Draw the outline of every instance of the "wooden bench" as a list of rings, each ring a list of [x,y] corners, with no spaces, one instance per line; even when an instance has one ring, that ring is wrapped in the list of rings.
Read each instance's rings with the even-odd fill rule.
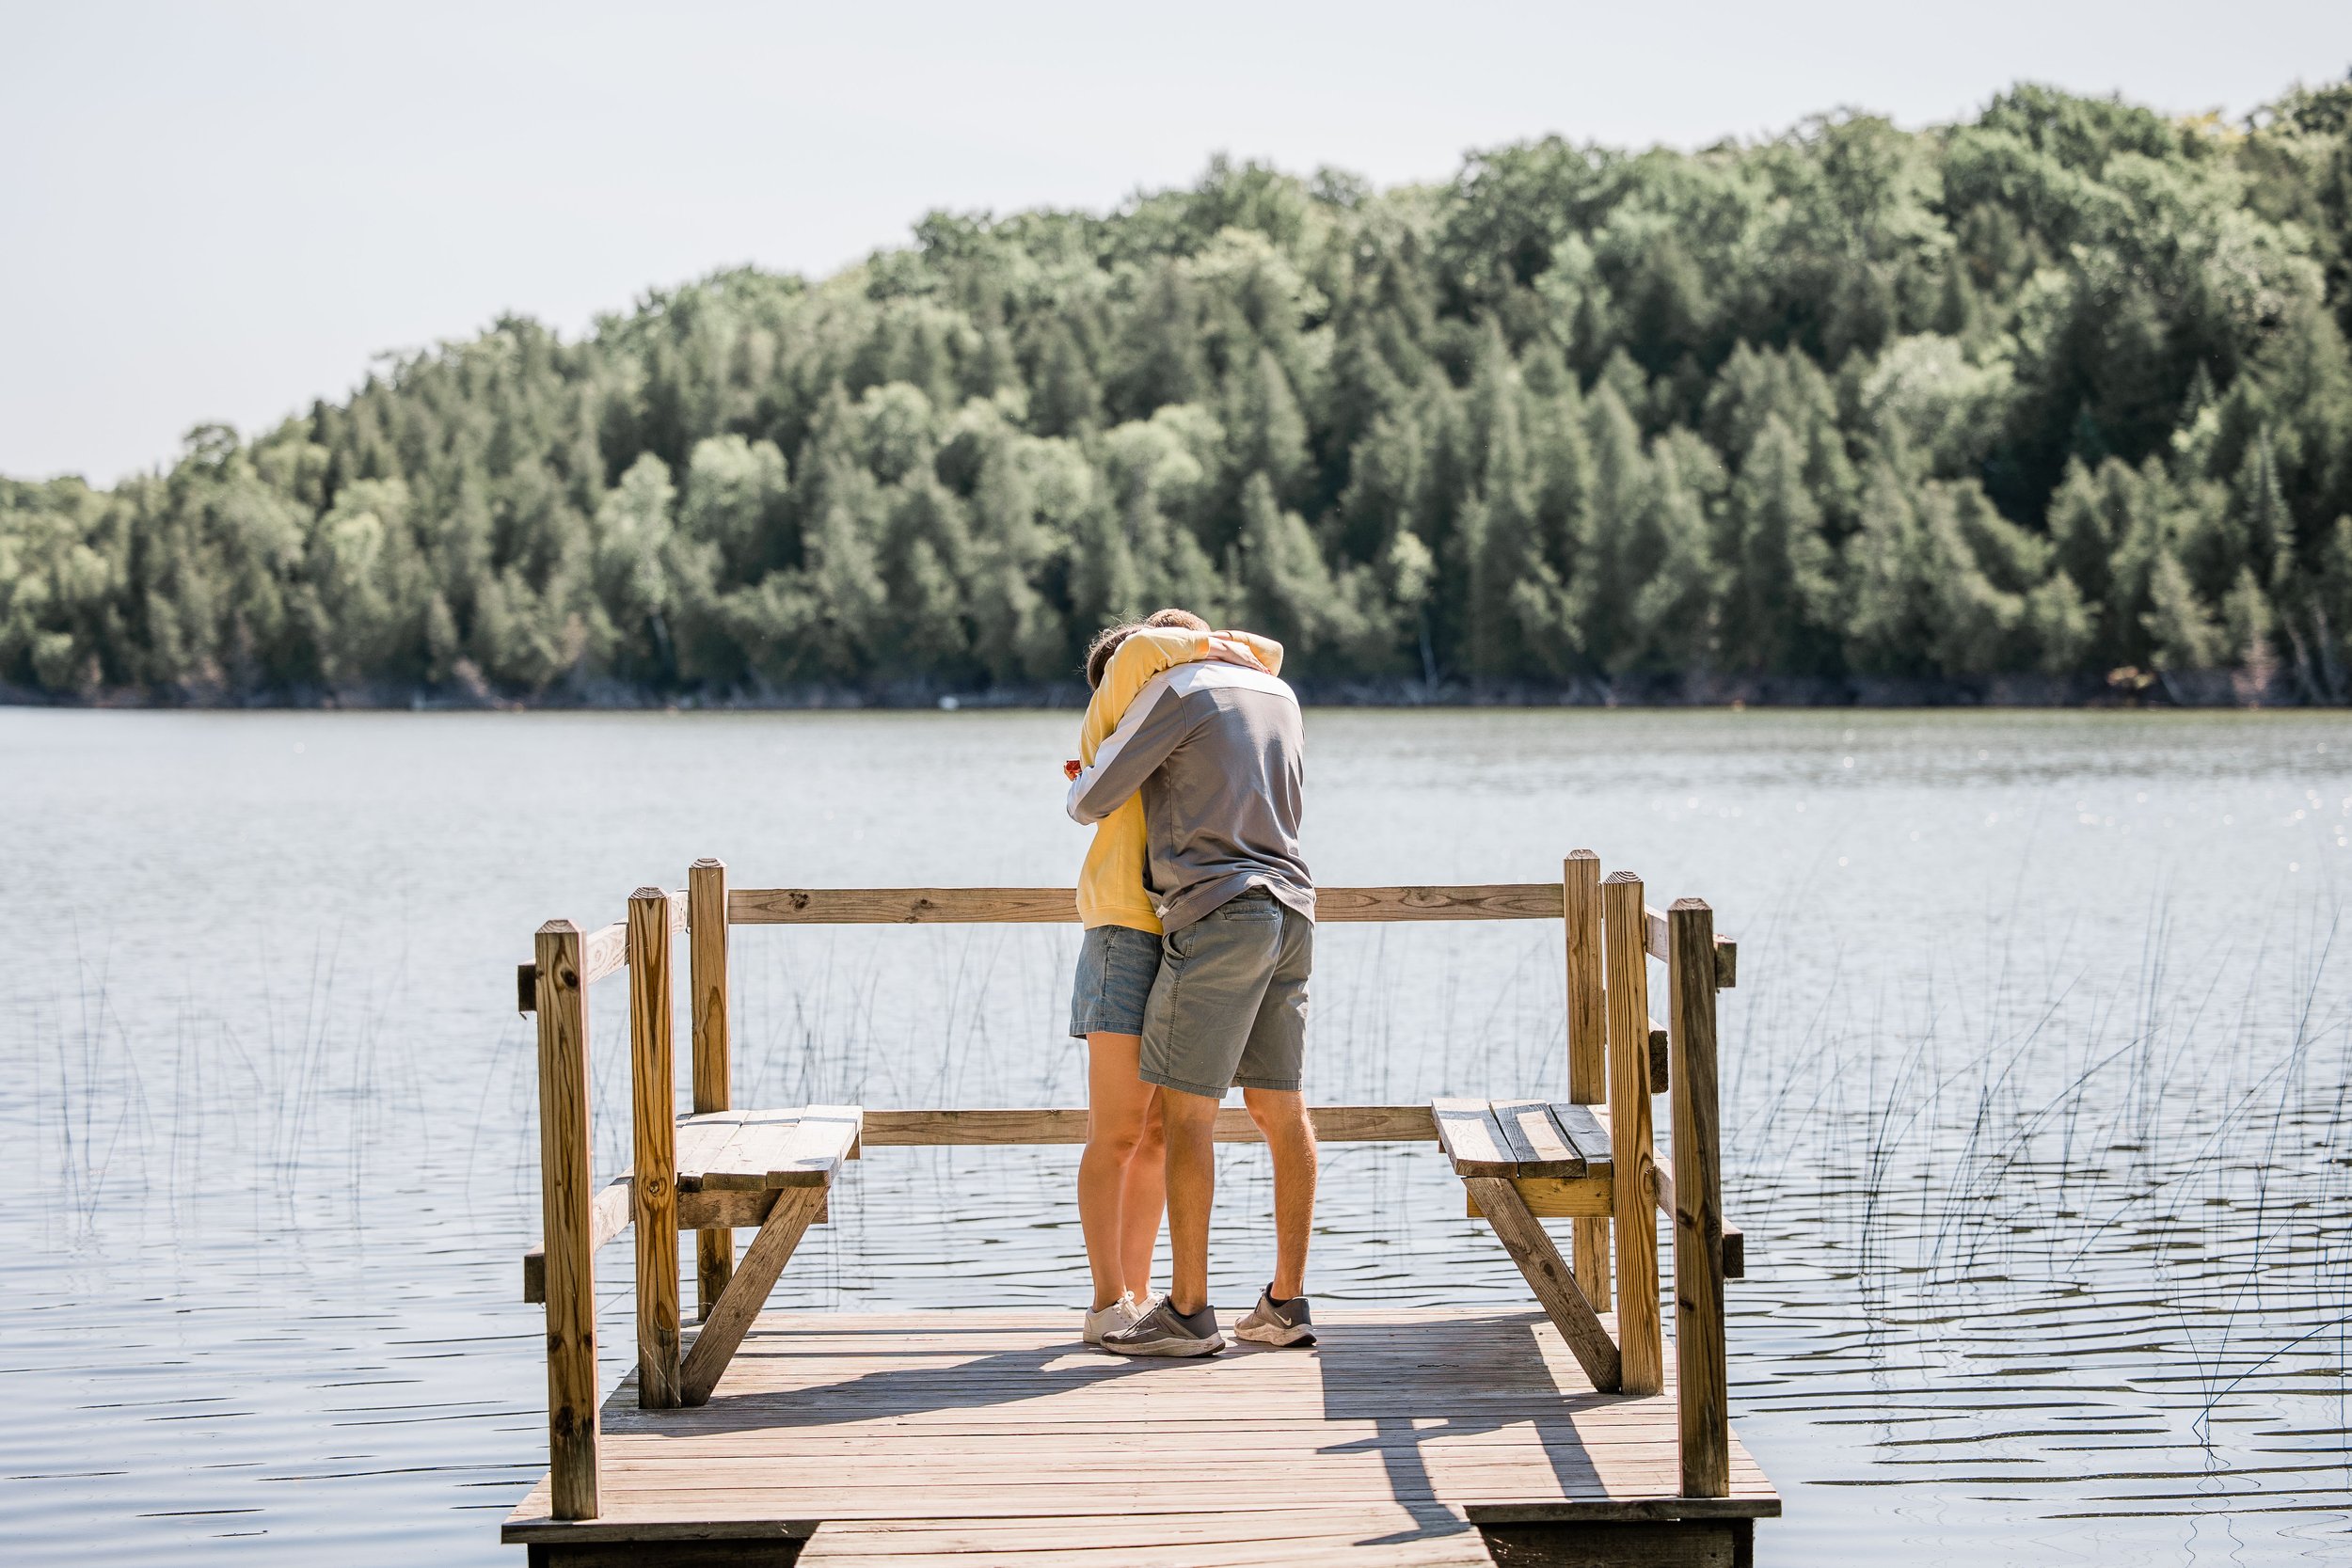
[[[1672,1217],[1685,1495],[1717,1495],[1726,1459],[1723,1282],[1743,1273],[1742,1237],[1722,1222],[1716,1092],[1716,992],[1737,983],[1737,946],[1714,935],[1711,911],[1699,899],[1681,899],[1664,913],[1647,907],[1640,879],[1623,871],[1602,879],[1597,856],[1580,849],[1565,861],[1562,892],[1566,972],[1567,1100],[1438,1098],[1430,1104],[1436,1134],[1466,1188],[1470,1215],[1486,1219],[1597,1389],[1643,1396],[1663,1389],[1663,1346],[1655,1208]],[[1675,1177],[1656,1164],[1650,1096],[1672,1092]],[[1670,1026],[1662,1028],[1649,1016],[1649,958],[1666,965]],[[1571,1220],[1574,1258],[1565,1258],[1540,1221]],[[1614,1305],[1614,1333],[1603,1316]]]
[[[699,1331],[675,1371],[675,1404],[704,1405],[809,1226],[824,1212],[828,1192],[841,1164],[857,1153],[864,1113],[856,1106],[812,1106],[791,1110],[711,1112],[688,1117],[676,1122],[676,1188],[680,1203],[691,1195],[751,1194],[768,1207],[754,1241],[736,1262],[731,1278],[707,1307]],[[667,1324],[675,1343],[677,1320],[675,1252],[667,1277]],[[698,1228],[674,1217],[668,1226],[674,1240],[676,1228]],[[655,1407],[645,1400],[643,1357],[641,1353],[641,1405]]]
[[[671,1238],[671,1269],[665,1280],[648,1279],[639,1323],[641,1408],[703,1405],[808,1227],[827,1221],[829,1191],[843,1161],[858,1156],[865,1113],[857,1106],[810,1106],[798,1108],[703,1113],[677,1117],[673,1128],[673,1175],[667,1183],[645,1182],[641,1196],[635,1169],[607,1182],[592,1209],[591,1251],[599,1249],[636,1220],[644,1227],[665,1227]],[[675,1259],[677,1231],[756,1227],[757,1235],[714,1299],[704,1300],[702,1329],[683,1351]],[[545,1301],[544,1248],[535,1245],[524,1255],[524,1300]],[[658,1214],[665,1186],[671,1197],[667,1216]]]
[[[1487,1221],[1597,1388],[1622,1387],[1621,1354],[1593,1305],[1578,1286],[1573,1270],[1538,1220],[1616,1218],[1613,1152],[1608,1107],[1526,1100],[1490,1101],[1446,1098],[1432,1101],[1430,1108],[1437,1136],[1467,1191],[1469,1215]],[[1724,1227],[1724,1277],[1743,1276],[1743,1236],[1727,1223]],[[1673,1210],[1671,1179],[1652,1168],[1654,1202],[1671,1216]]]
[[[729,889],[723,863],[707,859],[691,867],[686,890],[638,889],[622,922],[588,931],[565,920],[546,923],[517,977],[518,1004],[537,1016],[544,1250],[525,1257],[526,1298],[544,1302],[548,1327],[550,1518],[577,1522],[598,1514],[595,1252],[627,1227],[635,1229],[639,1404],[657,1409],[707,1402],[809,1224],[820,1223],[838,1165],[866,1146],[1076,1144],[1087,1134],[1084,1109],[731,1109],[728,942],[730,926],[1076,922],[1071,888]],[[1723,1277],[1738,1272],[1737,1233],[1722,1226],[1715,1072],[1716,991],[1737,984],[1737,945],[1713,934],[1711,911],[1696,898],[1650,910],[1638,879],[1622,872],[1602,881],[1597,856],[1581,849],[1566,857],[1560,883],[1319,889],[1319,922],[1564,920],[1566,965],[1566,1100],[1442,1100],[1426,1106],[1312,1106],[1321,1140],[1438,1142],[1597,1387],[1639,1396],[1663,1389],[1656,1207],[1674,1215],[1680,1496],[1692,1499],[1727,1497],[1731,1447],[1725,1406]],[[629,1171],[597,1190],[591,1183],[586,991],[597,978],[628,972],[633,1155]],[[675,1117],[673,933],[690,936],[685,1010],[691,1029],[694,1116]],[[701,1331],[681,1342],[678,1233],[696,1231]],[[1673,1176],[1654,1160],[1649,1097],[1672,1087]],[[1649,1019],[1647,960],[1664,964],[1670,995],[1665,1026]],[[1242,1109],[1219,1112],[1219,1142],[1258,1137]],[[1573,1222],[1573,1260],[1564,1258],[1539,1222],[1552,1216]],[[758,1235],[739,1260],[731,1231],[752,1226]]]

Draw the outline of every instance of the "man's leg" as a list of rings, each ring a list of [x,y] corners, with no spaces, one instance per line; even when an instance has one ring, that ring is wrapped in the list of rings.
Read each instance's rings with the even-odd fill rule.
[[[1313,924],[1305,915],[1284,909],[1279,949],[1236,1074],[1249,1113],[1268,1146],[1273,1170],[1278,1259],[1268,1293],[1279,1303],[1301,1297],[1317,1180],[1317,1148],[1302,1093],[1309,992],[1312,962]]]
[[[1311,1227],[1318,1171],[1317,1144],[1302,1092],[1245,1088],[1246,1107],[1265,1141],[1271,1156],[1278,1257],[1269,1292],[1279,1302],[1304,1295],[1303,1278]]]
[[[1166,1144],[1167,1200],[1173,1265],[1169,1294],[1133,1328],[1104,1337],[1104,1347],[1119,1354],[1195,1355],[1215,1354],[1226,1345],[1208,1303],[1208,1235],[1215,1191],[1215,1130],[1219,1104],[1234,1072],[1276,959],[1283,933],[1279,910],[1263,895],[1244,895],[1190,926],[1169,932],[1143,1022],[1141,1069],[1145,1080],[1161,1086],[1161,1118]]]
[[[1179,1314],[1191,1315],[1207,1305],[1207,1248],[1215,1185],[1215,1126],[1219,1101],[1216,1098],[1169,1088],[1162,1090],[1161,1102],[1166,1151],[1166,1198],[1172,1259],[1172,1278],[1168,1302]]]
[[[1120,1253],[1123,1290],[1141,1301],[1149,1300],[1152,1258],[1165,1210],[1165,1147],[1160,1102],[1162,1090],[1147,1085],[1142,1131],[1127,1167],[1121,1201]]]
[[[1117,1302],[1129,1285],[1125,1265],[1131,1252],[1125,1233],[1128,1192],[1153,1090],[1137,1077],[1138,1035],[1094,1033],[1089,1035],[1089,1138],[1079,1164],[1078,1196],[1082,1229],[1093,1280],[1093,1308],[1098,1311]],[[1142,1243],[1146,1268],[1157,1227],[1156,1200]],[[1156,1189],[1156,1171],[1148,1180]]]

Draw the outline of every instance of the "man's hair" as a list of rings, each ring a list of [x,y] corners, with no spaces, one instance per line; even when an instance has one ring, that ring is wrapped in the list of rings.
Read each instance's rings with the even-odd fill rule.
[[[1141,623],[1125,623],[1106,627],[1096,635],[1087,652],[1085,663],[1086,676],[1090,689],[1098,689],[1109,660],[1122,643],[1136,631],[1147,628],[1176,628],[1202,631],[1211,630],[1209,624],[1200,616],[1184,610],[1169,608],[1155,612]]]

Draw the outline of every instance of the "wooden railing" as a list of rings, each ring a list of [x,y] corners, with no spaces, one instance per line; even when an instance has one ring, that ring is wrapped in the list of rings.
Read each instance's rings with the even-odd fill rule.
[[[695,1230],[697,1316],[706,1318],[736,1269],[733,1226],[749,1223],[741,1195],[675,1191],[672,935],[687,934],[692,1103],[696,1113],[731,1109],[728,927],[759,925],[1077,922],[1072,888],[728,889],[723,863],[706,858],[690,867],[686,890],[638,889],[623,920],[586,933],[567,919],[548,922],[517,975],[517,1005],[536,1014],[541,1119],[543,1245],[525,1255],[525,1297],[546,1304],[551,1506],[560,1520],[596,1516],[598,1429],[593,1254],[627,1227],[636,1231],[640,1400],[654,1407],[677,1403],[679,1230]],[[1730,1479],[1723,1279],[1740,1267],[1737,1232],[1727,1246],[1721,1202],[1716,1083],[1716,991],[1737,984],[1737,944],[1715,934],[1708,904],[1682,898],[1663,911],[1645,905],[1640,879],[1622,871],[1602,880],[1597,856],[1579,849],[1565,859],[1561,882],[1317,889],[1318,923],[1553,919],[1564,920],[1569,1100],[1608,1108],[1613,1165],[1606,1214],[1581,1200],[1558,1212],[1573,1223],[1573,1283],[1596,1312],[1615,1305],[1621,1392],[1656,1395],[1664,1384],[1654,1206],[1673,1215],[1682,1496],[1726,1497]],[[590,1168],[587,991],[598,978],[629,972],[633,1159],[630,1171],[596,1189]],[[866,1110],[863,1146],[1079,1144],[1088,1135],[1085,1108]],[[1436,1141],[1429,1106],[1314,1106],[1316,1132],[1324,1142]],[[1672,1086],[1673,1175],[1657,1168],[1649,1096]],[[1670,977],[1666,1024],[1650,1017],[1646,958],[1663,962]],[[1225,1108],[1216,1126],[1219,1142],[1258,1137],[1245,1110]]]

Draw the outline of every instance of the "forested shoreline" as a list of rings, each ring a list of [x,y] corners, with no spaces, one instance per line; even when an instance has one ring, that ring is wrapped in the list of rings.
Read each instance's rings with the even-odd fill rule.
[[[1049,701],[1071,692],[1084,641],[1102,625],[1171,603],[1280,638],[1307,693],[1336,700],[1982,700],[2352,702],[2352,83],[2294,92],[2238,125],[2019,87],[1968,123],[1911,134],[1867,116],[1826,117],[1763,142],[1633,153],[1548,139],[1471,155],[1451,184],[1391,189],[1217,160],[1194,188],[1140,196],[1115,212],[927,216],[914,241],[821,281],[742,269],[650,296],[573,342],[524,318],[409,357],[338,402],[252,436],[199,426],[169,467],[114,486],[0,481],[0,691],[19,701],[237,704]]]

